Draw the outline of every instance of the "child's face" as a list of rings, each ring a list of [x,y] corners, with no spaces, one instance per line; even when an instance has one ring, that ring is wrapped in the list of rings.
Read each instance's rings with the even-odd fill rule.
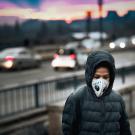
[[[109,70],[108,69],[104,67],[99,67],[101,68],[96,69],[94,76],[93,80],[94,79],[97,79],[102,78],[109,81],[110,77]]]

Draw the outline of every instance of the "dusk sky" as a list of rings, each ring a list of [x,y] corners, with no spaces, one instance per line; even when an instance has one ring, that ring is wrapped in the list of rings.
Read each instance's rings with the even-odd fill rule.
[[[68,21],[79,18],[84,18],[85,16],[86,11],[90,10],[91,12],[92,10],[92,17],[98,17],[98,13],[97,0],[0,0],[0,16],[12,16],[21,18],[26,19],[30,18],[35,19],[41,19],[45,20],[52,19],[64,19]],[[117,11],[119,15],[123,15],[129,10],[135,10],[135,0],[104,0],[104,10],[103,12],[104,16],[105,16],[108,10],[115,10]]]

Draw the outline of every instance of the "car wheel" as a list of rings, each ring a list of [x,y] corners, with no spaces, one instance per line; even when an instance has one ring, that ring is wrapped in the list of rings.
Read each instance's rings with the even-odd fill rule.
[[[55,67],[54,70],[57,71],[58,71],[58,67]]]
[[[79,70],[80,68],[79,64],[77,62],[74,68],[74,70]]]
[[[20,70],[24,69],[20,66],[17,67],[12,70],[22,71]]]
[[[35,67],[38,68],[41,66],[41,62],[39,60],[37,63],[36,61]]]

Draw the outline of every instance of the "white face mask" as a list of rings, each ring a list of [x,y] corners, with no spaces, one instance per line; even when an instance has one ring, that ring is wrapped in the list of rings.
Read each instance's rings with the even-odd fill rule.
[[[99,97],[103,95],[105,89],[107,89],[109,85],[109,81],[102,78],[98,78],[100,79],[93,79],[92,82],[92,86],[95,93],[97,97]]]

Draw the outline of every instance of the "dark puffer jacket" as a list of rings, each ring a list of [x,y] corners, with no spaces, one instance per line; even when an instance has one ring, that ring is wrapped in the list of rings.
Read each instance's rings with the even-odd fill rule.
[[[94,52],[90,55],[88,57],[86,64],[85,74],[86,82],[87,85],[72,93],[68,98],[65,104],[64,111],[63,110],[62,124],[63,134],[66,135],[131,135],[131,133],[127,115],[125,109],[125,105],[123,100],[119,94],[115,93],[112,89],[113,84],[115,76],[115,71],[114,60],[112,56],[108,53],[103,51],[96,51],[98,52]],[[111,75],[110,82],[109,86],[106,92],[99,98],[97,98],[92,88],[91,84],[93,76],[95,71],[95,67],[102,62],[107,62],[110,70]]]

